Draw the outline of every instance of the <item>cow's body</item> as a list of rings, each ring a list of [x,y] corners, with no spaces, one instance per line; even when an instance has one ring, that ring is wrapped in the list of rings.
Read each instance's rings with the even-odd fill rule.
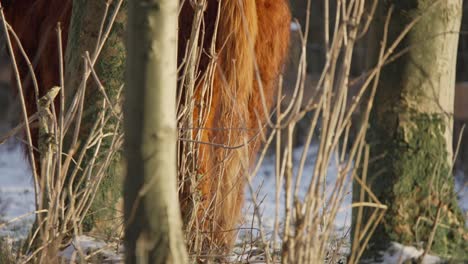
[[[239,220],[246,173],[259,146],[260,131],[273,101],[277,80],[286,55],[289,41],[290,15],[287,0],[224,0],[219,6],[217,0],[208,0],[204,15],[203,54],[200,62],[196,90],[194,95],[198,102],[205,102],[209,110],[204,112],[198,103],[194,109],[194,123],[199,125],[200,140],[211,144],[199,144],[197,171],[203,178],[195,188],[201,192],[201,206],[196,214],[199,219],[201,231],[209,234],[206,239],[222,247],[229,246],[233,241],[234,232],[225,232],[235,227]],[[63,33],[63,46],[65,50],[72,5],[72,0],[16,0],[2,2],[6,7],[5,12],[7,19],[18,35],[33,65],[39,88],[39,97],[52,87],[59,85],[59,68],[58,45],[56,30],[57,22],[61,22]],[[181,1],[185,3],[181,10],[179,32],[179,64],[181,64],[191,32],[193,16],[191,1]],[[26,96],[28,115],[36,111],[36,98],[26,62],[16,44],[14,50]],[[201,91],[207,79],[205,73],[210,62],[209,53],[219,7],[221,8],[216,43],[217,62],[216,71],[212,74],[211,97],[209,101]],[[191,212],[192,196],[186,191],[181,191],[180,196],[183,214]],[[246,147],[229,151],[213,144],[223,145],[232,147],[247,143]],[[34,133],[34,144],[37,144],[37,133]],[[203,124],[197,121],[203,116]],[[259,90],[263,88],[263,97]]]

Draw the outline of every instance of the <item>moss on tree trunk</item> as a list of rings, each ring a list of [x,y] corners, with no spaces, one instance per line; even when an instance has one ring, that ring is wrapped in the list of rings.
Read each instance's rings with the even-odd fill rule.
[[[100,31],[101,21],[104,15],[106,1],[74,0],[66,58],[66,89],[76,91],[82,81],[84,66],[83,56],[87,50],[92,58],[95,51]],[[125,51],[126,1],[124,1],[117,16],[106,42],[98,58],[94,67],[104,87],[110,101],[117,104],[113,108],[119,110],[116,100],[117,95],[124,82],[125,60]],[[89,231],[94,228],[100,233],[106,233],[115,228],[116,210],[117,201],[122,197],[122,174],[121,153],[117,152],[107,173],[101,183],[98,191],[87,217],[84,222],[84,229]],[[102,109],[103,95],[97,88],[94,79],[90,77],[87,83],[88,87],[86,91],[80,140],[84,141]],[[111,146],[111,137],[107,137],[103,142],[96,162],[103,162],[105,157]],[[119,1],[112,1],[108,13],[101,37],[103,36]],[[113,116],[104,129],[104,133],[113,133],[118,120]],[[89,151],[84,163],[88,162],[92,159],[93,151]],[[68,91],[68,95],[75,94]]]
[[[389,29],[389,44],[397,37],[407,24],[422,15],[421,19],[410,32],[398,51],[410,47],[404,55],[383,69],[370,120],[370,125],[367,139],[371,149],[371,157],[376,158],[370,162],[367,182],[380,201],[389,207],[383,221],[377,228],[369,244],[365,257],[380,256],[376,251],[388,249],[389,241],[393,241],[426,249],[432,232],[435,232],[430,252],[444,256],[463,257],[468,247],[464,218],[457,203],[451,166],[452,158],[451,144],[452,140],[453,105],[455,78],[455,65],[461,14],[461,0],[443,0],[434,5],[435,1],[421,0],[402,1],[394,0],[385,2],[384,10],[388,10],[392,3],[394,8]],[[358,184],[354,184],[354,200],[359,201],[359,191]],[[365,210],[364,215],[370,216],[371,210]]]

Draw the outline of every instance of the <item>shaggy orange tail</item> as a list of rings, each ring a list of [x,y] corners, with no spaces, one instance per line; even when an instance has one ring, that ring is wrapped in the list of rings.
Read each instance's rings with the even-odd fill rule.
[[[212,104],[214,104],[205,124],[208,129],[203,130],[207,135],[201,138],[208,138],[208,142],[225,146],[231,149],[227,151],[226,147],[212,147],[208,145],[201,145],[199,153],[202,165],[209,166],[205,168],[201,167],[205,177],[202,181],[202,192],[208,194],[203,207],[213,219],[209,221],[209,233],[213,244],[228,247],[232,242],[237,224],[242,205],[244,184],[250,164],[252,147],[247,143],[256,144],[250,137],[254,135],[248,131],[258,129],[257,123],[249,114],[250,109],[249,105],[254,86],[255,60],[254,46],[258,35],[257,12],[256,2],[251,0],[221,1],[221,7],[217,44],[219,58],[214,76]],[[212,157],[212,161],[205,159]]]
[[[230,247],[236,234],[235,229],[238,223],[243,202],[243,195],[246,178],[260,144],[260,136],[266,117],[265,109],[270,110],[275,93],[277,80],[286,55],[289,41],[290,16],[287,2],[283,0],[228,0],[219,2],[211,0],[206,8],[205,17],[205,38],[203,42],[204,54],[209,54],[212,37],[216,37],[216,49],[215,68],[212,78],[206,74],[200,78],[195,97],[200,106],[195,107],[193,124],[200,124],[198,139],[202,141],[198,146],[198,167],[197,174],[202,176],[197,188],[200,192],[200,206],[197,210],[199,227],[206,236],[207,244],[220,246],[221,250]],[[189,194],[182,192],[180,196],[183,212],[187,213],[192,210],[186,208],[197,204]],[[181,39],[186,41],[179,46],[179,56],[183,53],[190,32],[184,32],[185,25],[181,29]],[[183,7],[180,24],[184,25],[182,19],[190,18],[191,7],[187,4]],[[207,70],[209,57],[202,55],[199,68],[202,73]],[[219,5],[219,25],[215,34],[216,17]],[[203,91],[207,81],[210,92]],[[204,107],[210,111],[203,111]]]

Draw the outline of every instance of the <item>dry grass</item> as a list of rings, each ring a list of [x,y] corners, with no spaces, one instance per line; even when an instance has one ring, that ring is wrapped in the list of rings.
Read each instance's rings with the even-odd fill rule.
[[[17,259],[18,263],[61,263],[58,252],[70,243],[70,238],[82,235],[82,224],[97,192],[100,183],[104,177],[110,165],[111,161],[122,147],[123,137],[122,133],[103,133],[110,119],[116,115],[118,120],[115,131],[119,131],[122,118],[122,114],[115,111],[113,107],[121,103],[120,91],[114,103],[104,99],[101,103],[101,110],[94,123],[90,132],[84,137],[80,135],[83,111],[85,102],[84,97],[87,81],[91,75],[98,84],[98,80],[94,74],[93,66],[112,26],[112,20],[107,28],[103,29],[101,42],[97,43],[96,51],[93,55],[86,54],[85,70],[80,87],[78,87],[67,108],[64,103],[63,82],[63,53],[60,45],[59,52],[61,59],[61,87],[54,87],[45,95],[37,101],[38,112],[28,116],[22,92],[21,82],[12,49],[12,41],[20,44],[14,32],[3,18],[3,26],[6,33],[6,41],[16,77],[23,115],[23,120],[27,120],[9,132],[7,136],[14,136],[25,129],[29,158],[33,168],[34,182],[36,190],[36,222]],[[33,149],[30,131],[30,125],[38,126],[39,134],[39,149]],[[105,138],[110,138],[111,145],[105,154],[100,152]],[[84,254],[77,244],[77,250],[83,263],[89,257]],[[61,101],[61,109],[55,109],[53,102],[55,98]],[[40,160],[36,161],[33,151],[41,151]],[[57,31],[57,42],[61,43],[61,30]],[[41,171],[35,170],[36,164],[40,164]],[[104,98],[108,99],[107,95],[101,90]],[[84,162],[84,156],[92,158]],[[30,71],[30,75],[35,79],[34,72]],[[65,143],[65,138],[72,139]],[[101,156],[98,163],[97,156]]]
[[[365,174],[369,156],[369,150],[365,143],[365,134],[373,96],[379,76],[379,70],[385,59],[383,50],[379,65],[363,76],[363,86],[350,103],[348,99],[348,90],[350,85],[349,74],[356,42],[362,39],[368,28],[377,2],[373,1],[372,9],[368,17],[364,17],[364,1],[339,2],[335,21],[325,21],[326,28],[325,32],[330,32],[328,26],[332,24],[333,30],[325,36],[326,55],[327,61],[316,87],[312,87],[307,81],[305,54],[309,28],[303,29],[301,36],[301,55],[298,62],[296,84],[287,83],[295,88],[287,105],[282,103],[282,88],[279,89],[277,104],[275,108],[275,121],[271,120],[267,121],[269,133],[264,136],[264,147],[253,170],[246,173],[255,208],[257,226],[252,227],[259,232],[259,239],[252,245],[263,249],[264,261],[268,263],[280,260],[284,263],[319,263],[328,259],[331,264],[337,257],[342,240],[335,239],[334,220],[343,200],[345,193],[352,181],[351,177],[364,186],[367,194],[373,198],[373,202],[354,204],[353,207],[375,207],[375,213],[373,217],[364,221],[358,218],[358,225],[362,230],[356,238],[350,259],[351,263],[357,262],[370,234],[382,217],[386,207],[379,202],[365,186]],[[276,159],[276,196],[277,208],[273,235],[267,237],[263,228],[260,212],[260,204],[250,183],[262,164],[268,148],[273,148]],[[191,162],[197,152],[197,144],[183,143],[183,154],[180,163],[181,173],[184,179],[189,179],[196,184],[199,178]],[[295,129],[306,115],[312,116],[308,122],[307,136],[305,142],[302,157],[299,163],[294,165],[292,155]],[[181,123],[189,128],[193,119],[189,97],[183,105],[188,107],[181,110]],[[200,245],[188,245],[195,257],[209,259],[215,259],[220,257],[198,252]],[[318,140],[319,149],[315,160],[308,160],[307,152],[314,140]],[[280,192],[285,189],[284,219],[279,219]],[[331,193],[325,193],[325,183],[329,177],[336,179],[335,187]],[[303,177],[309,177],[309,185],[307,193],[298,193]],[[353,114],[360,110],[363,117],[361,122],[353,123]],[[306,103],[304,97],[307,89],[313,89],[315,95]],[[189,234],[189,241],[203,241],[199,233]],[[193,80],[195,65],[186,72],[185,79]],[[303,171],[305,163],[314,163],[314,172]],[[339,175],[328,175],[329,166],[337,166]],[[186,138],[198,138],[189,130],[182,130]],[[192,36],[199,36],[203,30],[199,27],[193,29]],[[358,131],[355,140],[350,139],[350,130]],[[370,100],[364,101],[363,96],[367,91]],[[188,225],[194,225],[197,218],[193,217]],[[184,60],[190,62],[198,60],[190,57]],[[280,252],[273,251],[282,243]],[[362,178],[358,178],[359,171],[364,171]],[[199,123],[203,123],[203,114]],[[293,168],[298,168],[297,172],[293,172]],[[192,89],[196,88],[192,81]],[[282,241],[276,241],[279,236]]]

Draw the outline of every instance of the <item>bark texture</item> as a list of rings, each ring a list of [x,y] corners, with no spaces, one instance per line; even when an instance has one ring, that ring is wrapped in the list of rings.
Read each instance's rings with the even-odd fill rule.
[[[120,1],[112,1],[102,31],[101,23],[106,7],[106,1],[74,0],[68,38],[68,46],[66,54],[66,81],[65,88],[70,89],[77,89],[82,81],[84,69],[84,55],[87,50],[92,60],[95,52],[99,37],[103,37],[105,31],[109,26],[110,19]],[[110,101],[117,104],[116,97],[124,81],[125,59],[125,41],[124,37],[126,25],[126,1],[124,1],[116,18],[106,42],[102,49],[94,67],[107,94]],[[84,222],[84,229],[89,231],[93,229],[100,233],[108,233],[115,230],[115,223],[117,202],[121,196],[122,166],[119,152],[114,158],[106,177],[101,181],[99,190]],[[92,76],[87,81],[88,86],[86,91],[80,139],[85,139],[102,109],[103,95],[97,88],[94,80]],[[98,154],[97,162],[102,162],[111,144],[109,136],[105,141]],[[103,133],[114,133],[117,122],[117,118],[111,118]],[[89,151],[85,161],[86,162],[92,159],[93,151]],[[74,93],[68,91],[68,95]],[[70,97],[67,103],[71,102]]]
[[[177,38],[178,2],[172,0],[130,1],[129,10],[127,85],[125,108],[126,154],[128,163],[125,184],[126,257],[127,263],[187,263],[187,258],[182,230],[182,223],[177,194],[177,167],[176,153],[177,139],[176,116],[177,66]]]
[[[383,221],[377,228],[365,256],[378,256],[377,250],[387,250],[390,240],[426,249],[431,248],[430,252],[443,256],[462,257],[468,248],[464,218],[457,204],[452,173],[452,134],[456,55],[462,10],[462,0],[446,0],[442,1],[416,0],[406,1],[394,0],[382,2],[385,15],[390,7],[394,8],[389,29],[389,44],[393,41],[412,20],[421,18],[407,36],[398,51],[408,48],[402,57],[384,67],[371,116],[368,137],[373,159],[369,165],[368,183],[381,201],[389,207]],[[359,201],[359,191],[355,183],[354,200]],[[370,216],[371,210],[365,210],[363,219]],[[431,234],[434,235],[432,244],[428,245],[431,240]]]

